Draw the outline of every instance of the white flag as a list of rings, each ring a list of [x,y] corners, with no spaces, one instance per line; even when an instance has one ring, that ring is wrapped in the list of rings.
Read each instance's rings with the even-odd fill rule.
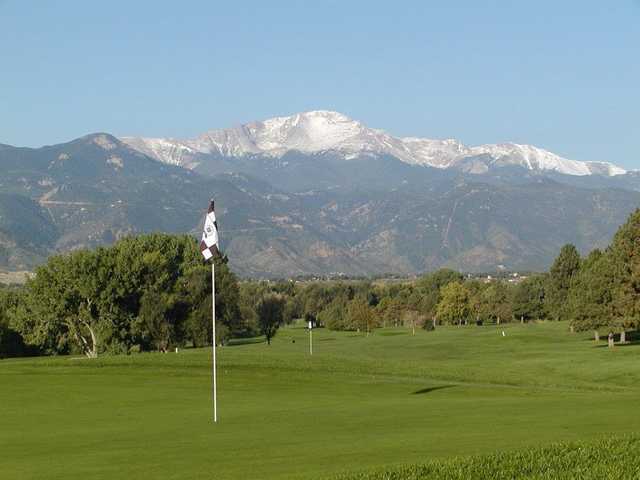
[[[219,256],[218,244],[219,240],[216,218],[214,208],[214,201],[211,200],[205,220],[204,229],[200,246],[201,251],[206,261],[216,256]]]

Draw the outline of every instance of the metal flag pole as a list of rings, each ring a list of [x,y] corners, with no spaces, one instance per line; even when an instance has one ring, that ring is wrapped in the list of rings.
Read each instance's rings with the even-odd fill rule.
[[[211,265],[212,269],[212,338],[212,378],[213,400],[213,419],[214,423],[217,423],[217,385],[216,362],[216,325],[215,318],[216,320],[215,309],[215,263],[213,260]]]
[[[312,324],[313,326],[312,321],[310,321],[308,322],[309,334],[309,349],[310,355],[313,355],[313,351],[312,332],[313,331]]]

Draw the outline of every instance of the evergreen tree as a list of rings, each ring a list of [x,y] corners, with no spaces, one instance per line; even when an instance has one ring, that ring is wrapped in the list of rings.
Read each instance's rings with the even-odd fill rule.
[[[611,266],[617,287],[614,291],[613,305],[614,314],[613,323],[623,328],[636,327],[640,326],[640,209],[630,215],[626,223],[619,228],[615,235],[610,249],[611,261]]]
[[[619,287],[618,280],[615,275],[613,262],[609,252],[603,254],[600,250],[596,249],[589,254],[582,263],[579,274],[574,277],[568,296],[566,310],[573,328],[578,331],[595,330],[604,326],[613,326],[616,316],[614,298]]]
[[[545,292],[545,306],[547,315],[554,320],[558,320],[566,313],[565,306],[572,279],[579,271],[581,262],[579,253],[573,244],[567,244],[562,247],[560,252],[551,267],[546,279]]]

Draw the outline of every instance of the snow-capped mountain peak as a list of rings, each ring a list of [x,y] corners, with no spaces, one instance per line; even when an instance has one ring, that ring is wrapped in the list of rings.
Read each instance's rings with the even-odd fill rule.
[[[607,162],[584,162],[567,159],[546,150],[529,145],[522,145],[513,143],[491,144],[469,147],[454,139],[437,140],[412,137],[401,138],[392,136],[381,130],[370,128],[337,111],[317,110],[248,123],[228,129],[209,131],[193,139],[187,140],[152,138],[126,137],[121,139],[134,148],[162,162],[193,168],[208,158],[258,156],[277,158],[293,151],[309,154],[332,152],[342,156],[347,160],[361,156],[388,155],[407,163],[438,168],[453,168],[465,166],[471,173],[482,173],[491,168],[513,165],[536,171],[552,171],[569,175],[587,175],[596,174],[610,176],[627,173],[623,169]]]
[[[363,125],[337,112],[323,111],[312,111],[285,117],[276,117],[260,122],[254,122],[232,129],[236,135],[229,135],[229,130],[216,130],[208,132],[199,138],[205,141],[208,139],[222,149],[229,145],[229,139],[238,141],[239,150],[248,153],[259,153],[274,156],[278,156],[290,150],[295,150],[307,153],[334,149],[340,145],[349,144],[368,130]],[[218,141],[223,139],[228,141]]]

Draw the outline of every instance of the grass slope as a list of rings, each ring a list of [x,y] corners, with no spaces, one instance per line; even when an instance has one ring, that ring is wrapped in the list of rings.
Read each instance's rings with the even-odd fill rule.
[[[541,446],[554,442],[596,439],[609,432],[622,434],[640,431],[640,419],[636,415],[640,373],[639,350],[633,345],[610,349],[592,344],[587,335],[568,333],[566,323],[492,327],[441,328],[412,336],[404,329],[381,330],[367,338],[357,334],[316,330],[313,358],[308,355],[307,334],[303,329],[282,329],[271,346],[256,342],[219,349],[219,425],[211,425],[210,350],[185,350],[177,354],[145,354],[88,360],[68,357],[8,360],[0,361],[0,477],[28,479],[178,478],[255,478],[268,479],[325,477],[345,472],[426,462],[432,460]]]
[[[612,437],[594,442],[560,443],[542,448],[535,448],[523,451],[512,452],[441,461],[433,461],[418,465],[412,465],[374,472],[367,472],[337,476],[334,480],[508,480],[516,479],[541,480],[615,480],[640,478],[640,467],[637,462],[637,454],[640,449],[640,437],[636,436]]]

